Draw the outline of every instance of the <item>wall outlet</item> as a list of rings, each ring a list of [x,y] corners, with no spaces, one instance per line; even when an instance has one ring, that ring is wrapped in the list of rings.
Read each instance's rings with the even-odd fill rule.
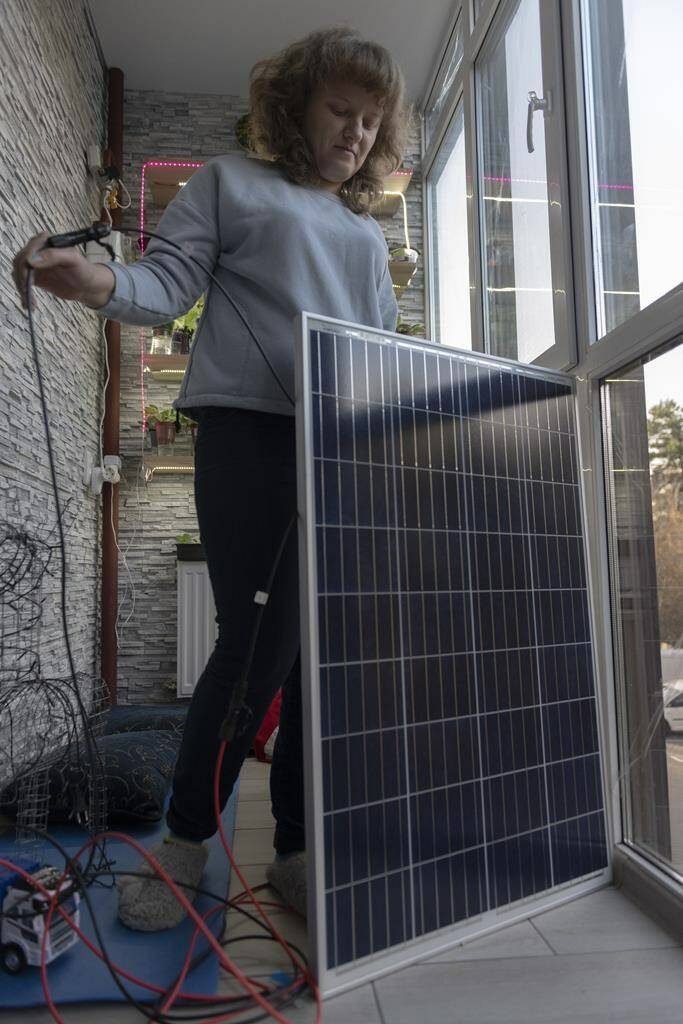
[[[91,241],[86,243],[85,256],[92,263],[106,263],[111,262],[111,257],[105,248],[96,241]],[[124,263],[123,237],[119,231],[112,230],[108,236],[103,240],[113,248],[116,257],[115,262],[120,263]]]
[[[101,176],[103,168],[102,153],[99,145],[95,144],[87,145],[87,163],[90,173],[94,176]]]

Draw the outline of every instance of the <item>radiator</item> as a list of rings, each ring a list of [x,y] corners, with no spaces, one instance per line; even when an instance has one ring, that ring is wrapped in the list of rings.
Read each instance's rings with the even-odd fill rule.
[[[217,635],[216,613],[213,595],[206,563],[178,561],[177,566],[178,600],[177,661],[177,697],[186,697],[191,695],[197,682],[214,647]]]

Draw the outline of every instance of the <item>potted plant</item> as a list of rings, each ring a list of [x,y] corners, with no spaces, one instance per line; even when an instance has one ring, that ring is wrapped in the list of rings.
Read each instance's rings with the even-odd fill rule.
[[[204,308],[204,298],[202,295],[192,308],[184,314],[173,321],[172,328],[172,351],[181,354],[188,354],[190,349],[191,342]]]
[[[144,411],[146,428],[149,436],[149,444],[151,448],[157,448],[157,440],[155,428],[159,418],[159,408],[153,404],[146,406]]]
[[[205,557],[204,550],[199,537],[186,533],[175,536],[177,556],[178,561],[204,561]]]
[[[412,336],[416,336],[425,337],[425,325],[420,323],[410,324],[403,320],[400,312],[399,311],[396,329],[396,333]]]
[[[196,443],[197,423],[185,415],[181,412],[179,416],[180,425],[183,430],[191,432],[193,449]]]
[[[173,444],[175,440],[175,435],[176,429],[175,425],[176,417],[176,412],[171,408],[160,409],[154,405],[150,405],[145,408],[145,416],[148,428],[155,433],[157,446],[161,444],[166,445]]]
[[[171,354],[172,348],[172,330],[173,326],[171,322],[154,327],[150,347],[150,354],[163,355]]]
[[[420,254],[418,250],[405,246],[400,246],[389,249],[389,257],[392,262],[402,262],[417,263]]]

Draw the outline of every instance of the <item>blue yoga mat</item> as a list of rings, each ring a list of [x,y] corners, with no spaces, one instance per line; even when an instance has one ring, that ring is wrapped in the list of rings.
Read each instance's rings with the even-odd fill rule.
[[[150,983],[167,988],[180,972],[195,924],[187,919],[174,929],[156,933],[134,932],[121,925],[117,918],[117,894],[115,889],[94,884],[88,891],[110,959],[136,976]],[[47,967],[50,989],[55,1002],[123,1001],[124,997],[115,984],[105,964],[79,941]],[[21,975],[10,976],[0,968],[0,1007],[9,1008],[45,1005],[39,968],[27,967]],[[217,835],[208,842],[209,856],[201,886],[222,897],[228,893],[229,862]],[[183,991],[189,994],[215,994],[218,983],[218,962],[212,953],[185,980]],[[141,861],[137,852],[126,843],[110,841],[106,844],[113,871],[132,869]],[[120,828],[148,849],[165,835],[167,828],[164,819],[154,826]],[[49,833],[72,854],[84,843],[84,832],[72,826],[53,826]],[[231,842],[237,801],[237,786],[222,816],[225,835]],[[0,836],[0,856],[12,859],[13,854],[29,852],[16,846],[12,836]],[[124,979],[125,986],[140,1002],[153,1002],[158,996]],[[97,940],[85,902],[81,901],[81,929],[97,945]],[[215,904],[207,897],[199,896],[194,904],[200,915]],[[44,855],[45,862],[64,868],[58,854],[54,851]],[[222,926],[222,915],[219,911],[213,919],[212,930],[218,935]],[[202,939],[195,944],[195,953],[206,949],[206,940]]]

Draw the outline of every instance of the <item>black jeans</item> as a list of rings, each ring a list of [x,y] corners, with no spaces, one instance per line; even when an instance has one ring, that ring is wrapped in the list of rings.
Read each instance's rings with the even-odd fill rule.
[[[201,841],[216,832],[212,785],[219,746],[219,731],[245,660],[257,607],[253,600],[257,590],[265,591],[271,568],[289,520],[296,510],[295,419],[251,410],[212,408],[197,410],[198,428],[195,456],[195,498],[200,530],[217,609],[218,639],[190,703],[175,773],[167,823],[176,834]],[[271,772],[271,796],[276,826],[274,846],[280,854],[304,849],[303,770],[299,641],[297,536],[294,526],[284,550],[265,609],[251,669],[246,702],[253,714],[248,731],[233,740],[226,750],[220,784],[221,809],[225,806],[259,725],[279,687],[283,688],[280,725]]]

